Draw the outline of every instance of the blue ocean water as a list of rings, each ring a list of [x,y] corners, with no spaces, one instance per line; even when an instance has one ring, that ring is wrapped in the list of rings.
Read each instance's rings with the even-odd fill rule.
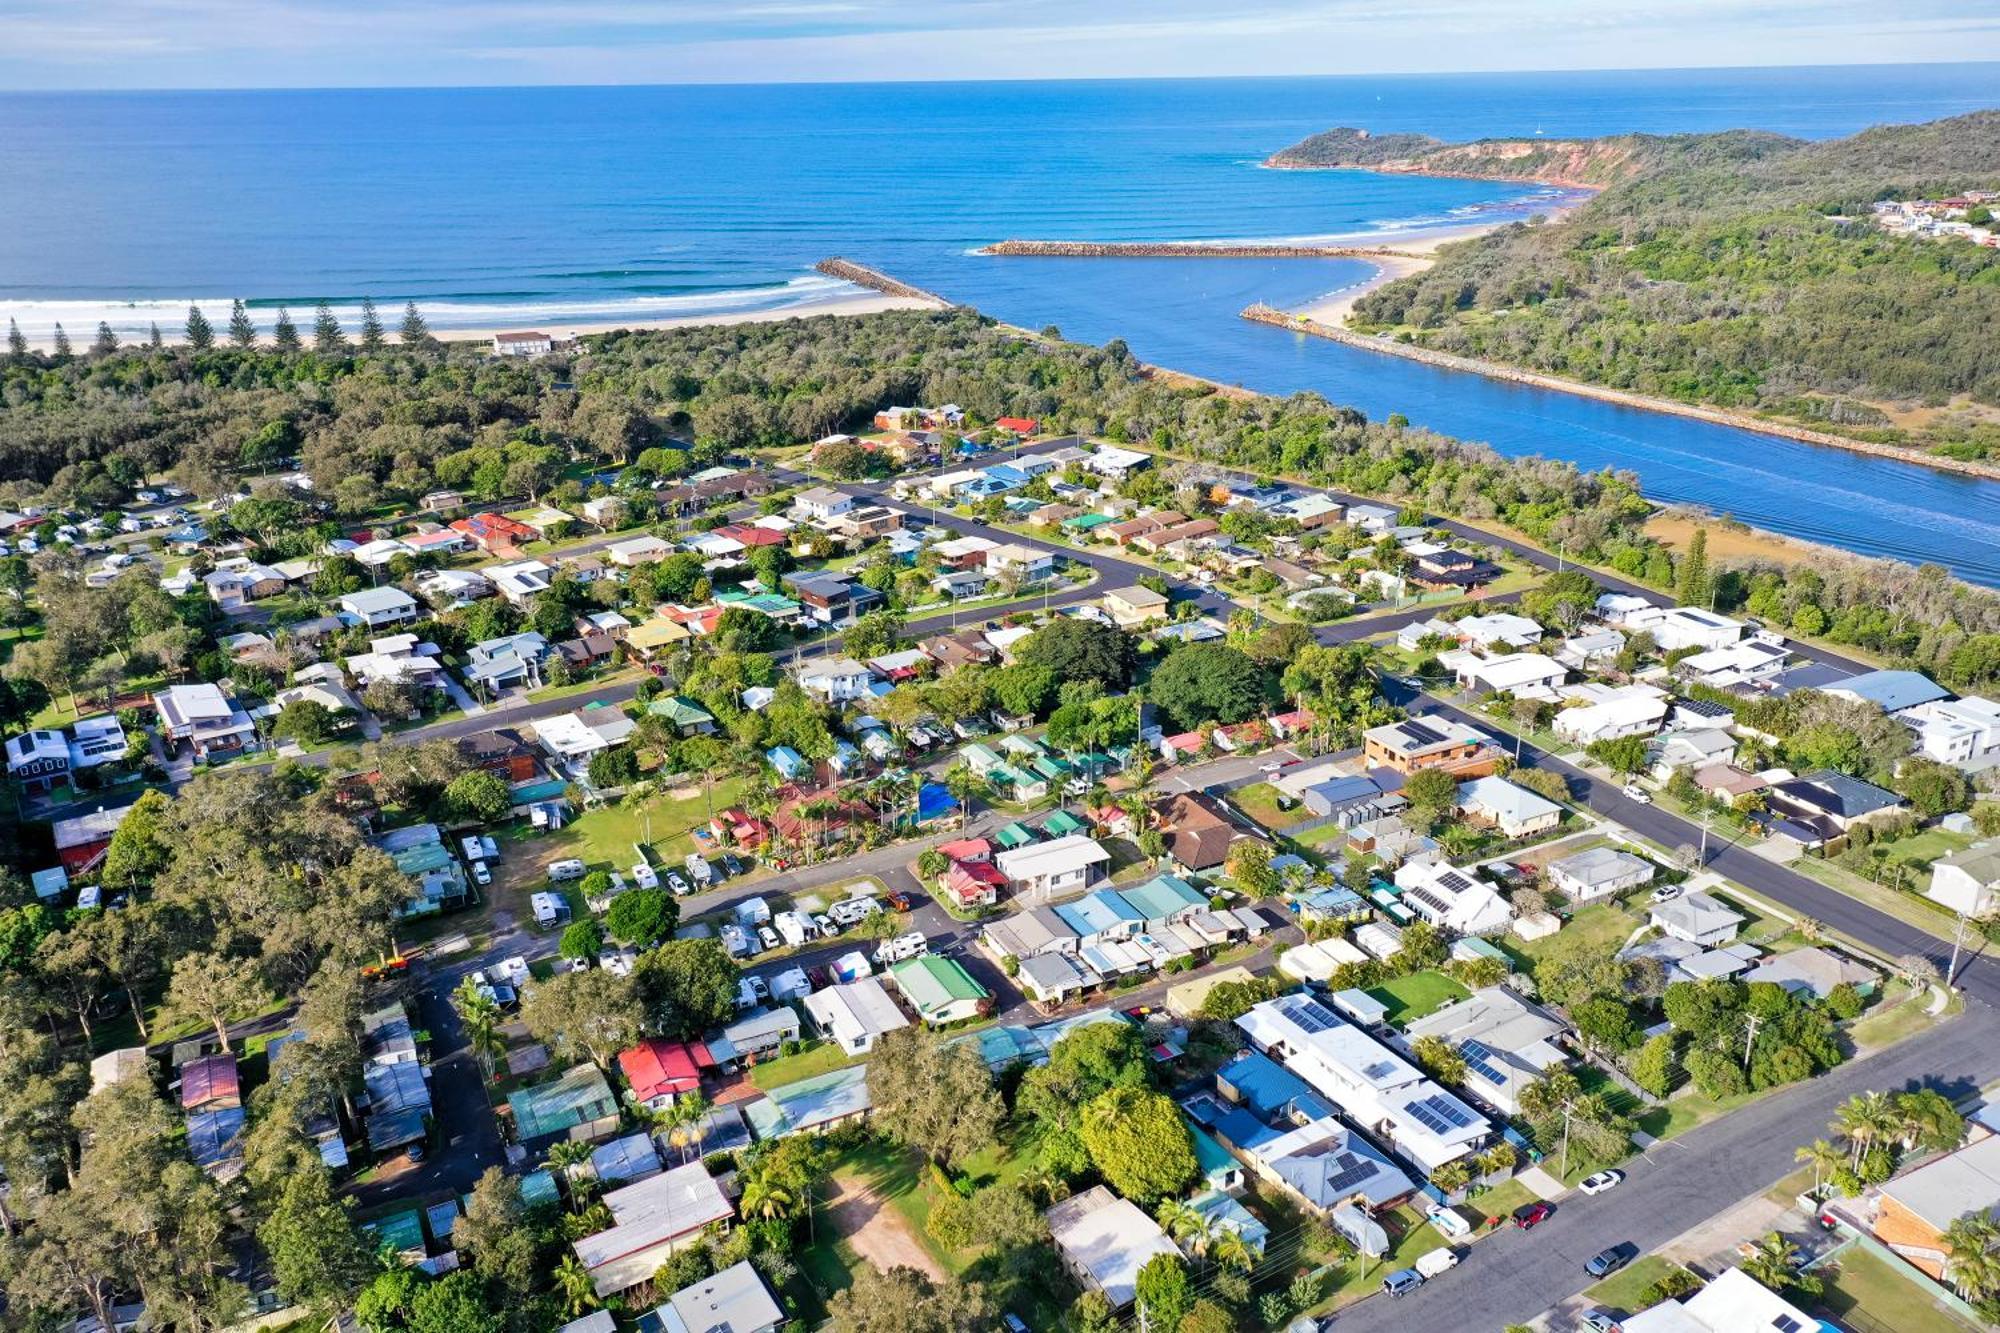
[[[135,335],[155,318],[171,329],[189,300],[258,305],[419,301],[435,326],[548,325],[805,305],[838,289],[810,265],[841,253],[1009,320],[1096,341],[1122,336],[1142,358],[1277,393],[1302,389],[1520,453],[1633,469],[1650,494],[1867,553],[1943,562],[1970,579],[2000,584],[2000,485],[1423,367],[1237,320],[1253,299],[1291,305],[1358,280],[1367,270],[1353,261],[1029,261],[975,257],[973,248],[1009,236],[1126,240],[1351,236],[1535,212],[1551,192],[1491,183],[1259,168],[1262,156],[1315,130],[1343,123],[1451,137],[1761,128],[1821,137],[2000,104],[2000,65],[1865,69],[1014,84],[0,95],[0,176],[15,204],[0,235],[0,311],[34,335],[58,321],[82,337],[102,318]]]

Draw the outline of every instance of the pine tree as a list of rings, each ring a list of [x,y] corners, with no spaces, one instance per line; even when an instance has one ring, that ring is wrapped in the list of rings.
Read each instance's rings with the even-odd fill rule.
[[[400,341],[405,345],[418,345],[430,341],[430,336],[426,322],[413,301],[408,301],[406,305],[399,331]]]
[[[240,299],[233,300],[230,324],[230,337],[233,345],[239,348],[247,349],[255,346],[257,331],[247,312],[244,302]]]
[[[364,298],[361,306],[360,347],[363,352],[372,353],[381,351],[385,343],[385,331],[376,311],[372,298]]]
[[[347,342],[343,331],[328,301],[322,300],[317,304],[314,326],[314,350],[321,355],[339,355],[347,351]]]
[[[92,350],[94,356],[103,356],[115,352],[119,345],[119,339],[107,321],[100,321]]]
[[[16,358],[24,357],[28,351],[28,345],[15,320],[9,319],[8,348],[10,356]]]
[[[154,349],[164,348],[164,340],[162,332],[158,323],[155,321],[150,323],[149,346]]]
[[[58,323],[54,326],[53,337],[53,343],[54,353],[57,358],[66,360],[72,356],[72,347],[69,339],[62,325]]]
[[[191,304],[189,308],[185,331],[186,342],[190,348],[198,352],[208,350],[213,346],[214,336],[212,327],[198,306]]]
[[[1691,536],[1687,550],[1680,563],[1678,572],[1677,597],[1684,606],[1698,607],[1706,605],[1711,591],[1706,559],[1706,529],[1698,526]]]
[[[297,330],[291,319],[287,308],[281,306],[278,311],[273,332],[273,342],[278,351],[295,352],[301,349],[301,340]]]

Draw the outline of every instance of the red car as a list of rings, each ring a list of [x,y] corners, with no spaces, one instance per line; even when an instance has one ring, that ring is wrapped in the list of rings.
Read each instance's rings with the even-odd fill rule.
[[[906,912],[910,910],[912,905],[909,895],[901,892],[890,892],[886,897],[886,901],[893,910],[900,912]]]
[[[1521,1206],[1512,1214],[1515,1227],[1521,1229],[1531,1229],[1550,1217],[1554,1211],[1552,1206],[1543,1201]]]

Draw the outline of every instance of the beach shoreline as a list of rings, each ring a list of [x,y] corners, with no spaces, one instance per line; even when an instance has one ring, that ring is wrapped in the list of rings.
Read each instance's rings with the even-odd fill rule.
[[[1364,258],[1375,268],[1369,276],[1296,307],[1293,312],[1317,323],[1338,326],[1344,325],[1358,301],[1369,293],[1393,281],[1420,273],[1435,263],[1439,248],[1483,236],[1524,219],[1513,217],[1478,224],[1440,227],[1380,236],[1381,253]],[[1551,208],[1545,215],[1548,224],[1556,223],[1581,204],[1579,199]]]

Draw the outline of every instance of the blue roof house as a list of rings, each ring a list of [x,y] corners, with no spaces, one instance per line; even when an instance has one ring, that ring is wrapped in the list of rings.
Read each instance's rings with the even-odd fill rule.
[[[805,759],[795,750],[788,746],[780,745],[767,750],[765,757],[767,761],[780,777],[788,781],[797,778],[807,767]]]
[[[1112,889],[1100,889],[1071,903],[1060,905],[1055,909],[1058,916],[1078,934],[1080,947],[1085,947],[1101,939],[1123,939],[1136,932],[1145,922],[1145,915],[1126,901],[1122,895]]]

